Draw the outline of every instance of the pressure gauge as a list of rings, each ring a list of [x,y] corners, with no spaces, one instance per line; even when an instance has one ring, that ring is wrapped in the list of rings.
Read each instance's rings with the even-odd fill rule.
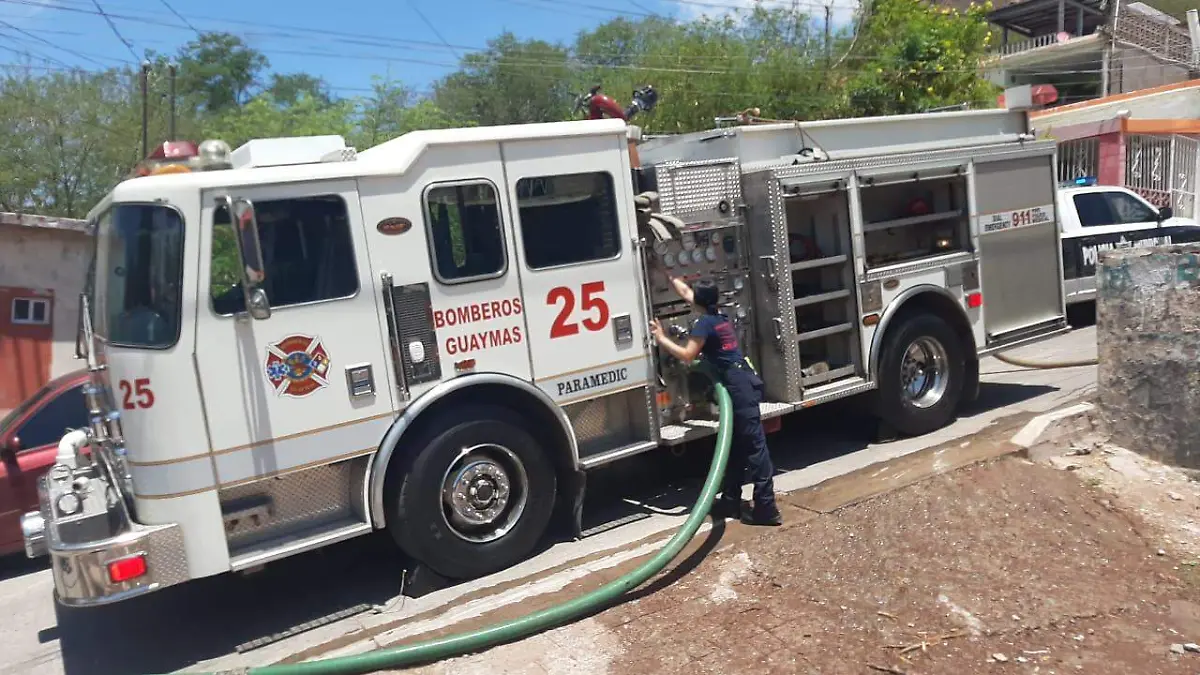
[[[670,268],[675,266],[676,262],[676,257],[674,253],[668,252],[663,256],[663,261],[666,267]]]
[[[79,511],[81,507],[81,500],[75,493],[71,492],[62,494],[57,500],[56,505],[60,514],[66,516],[73,515]]]
[[[678,257],[678,262],[679,266],[683,267],[688,265],[690,261],[690,255],[686,252],[681,252]]]
[[[705,249],[705,256],[709,262],[716,262],[717,258],[717,251],[715,246],[710,246]]]
[[[722,235],[720,231],[713,231],[710,236],[710,242],[712,246],[719,246],[722,242]]]
[[[694,233],[683,233],[681,236],[681,240],[683,247],[686,251],[692,251],[696,246],[696,241]]]
[[[697,264],[703,262],[704,258],[704,251],[698,248],[691,251],[692,261]]]
[[[659,241],[654,244],[654,249],[655,253],[661,256],[665,255],[669,250],[669,243],[665,241]]]

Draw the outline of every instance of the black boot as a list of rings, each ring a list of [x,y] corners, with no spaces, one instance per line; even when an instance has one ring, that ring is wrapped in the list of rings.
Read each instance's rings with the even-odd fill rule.
[[[714,500],[712,507],[710,509],[709,515],[715,518],[721,519],[732,518],[740,518],[748,509],[749,503],[735,499],[727,499],[722,497]]]
[[[776,503],[772,502],[766,505],[760,504],[756,504],[749,512],[742,515],[741,520],[744,524],[767,526],[778,526],[782,524],[782,517]]]

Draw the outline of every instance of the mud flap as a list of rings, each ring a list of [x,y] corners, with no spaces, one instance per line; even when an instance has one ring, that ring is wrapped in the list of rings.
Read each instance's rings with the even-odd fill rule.
[[[981,386],[979,368],[979,359],[977,357],[968,360],[966,364],[966,381],[964,382],[963,395],[960,404],[960,408],[963,403],[972,404],[978,400],[980,394]]]
[[[583,523],[583,513],[584,499],[586,492],[586,472],[577,469],[565,472],[564,481],[565,485],[564,500],[570,506],[569,515],[570,520],[569,525],[572,539],[577,540],[584,538]]]

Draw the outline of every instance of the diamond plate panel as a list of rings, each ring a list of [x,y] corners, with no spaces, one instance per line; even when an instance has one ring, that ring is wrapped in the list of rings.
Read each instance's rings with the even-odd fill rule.
[[[268,540],[291,535],[339,521],[360,520],[362,489],[360,474],[365,473],[371,456],[369,455],[266,479],[219,491],[223,514],[242,510],[247,505],[266,504],[266,516],[259,519],[244,517],[234,523],[226,522],[227,538],[231,551]]]
[[[642,387],[632,390],[568,405],[564,408],[570,420],[578,442],[580,458],[586,458],[636,442],[650,440],[649,419],[647,415],[647,388]]]
[[[180,583],[191,578],[188,565],[182,530],[177,525],[154,529],[145,540],[148,557],[153,568],[154,582],[164,586]]]
[[[681,424],[674,424],[664,425],[661,430],[662,442],[666,445],[673,445],[709,436],[715,435],[718,427],[718,420],[697,419],[688,420]],[[794,410],[796,405],[789,403],[761,403],[760,408],[760,414],[763,419],[767,419],[780,416]]]
[[[739,165],[735,159],[723,159],[715,161],[663,163],[656,166],[660,204],[663,212],[676,216],[685,222],[694,222],[735,218],[733,208],[741,201],[740,174]],[[729,205],[729,211],[722,213],[717,207],[723,201]]]
[[[392,292],[395,314],[396,328],[406,382],[410,385],[441,380],[440,360],[436,335],[432,320],[430,292],[427,282],[393,287]],[[414,363],[409,345],[414,342],[419,342],[423,348],[423,360]]]

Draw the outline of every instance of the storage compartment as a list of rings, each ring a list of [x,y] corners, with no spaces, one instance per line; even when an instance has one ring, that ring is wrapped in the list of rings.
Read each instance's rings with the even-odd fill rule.
[[[869,269],[919,260],[925,258],[970,250],[969,223],[966,177],[960,168],[939,170],[935,175],[868,177],[864,178],[860,190],[866,264]]]
[[[850,254],[850,226],[848,192],[837,191],[791,196],[784,201],[789,247],[789,267],[797,349],[800,367],[801,389],[857,374],[857,303],[854,295],[852,258]]]

